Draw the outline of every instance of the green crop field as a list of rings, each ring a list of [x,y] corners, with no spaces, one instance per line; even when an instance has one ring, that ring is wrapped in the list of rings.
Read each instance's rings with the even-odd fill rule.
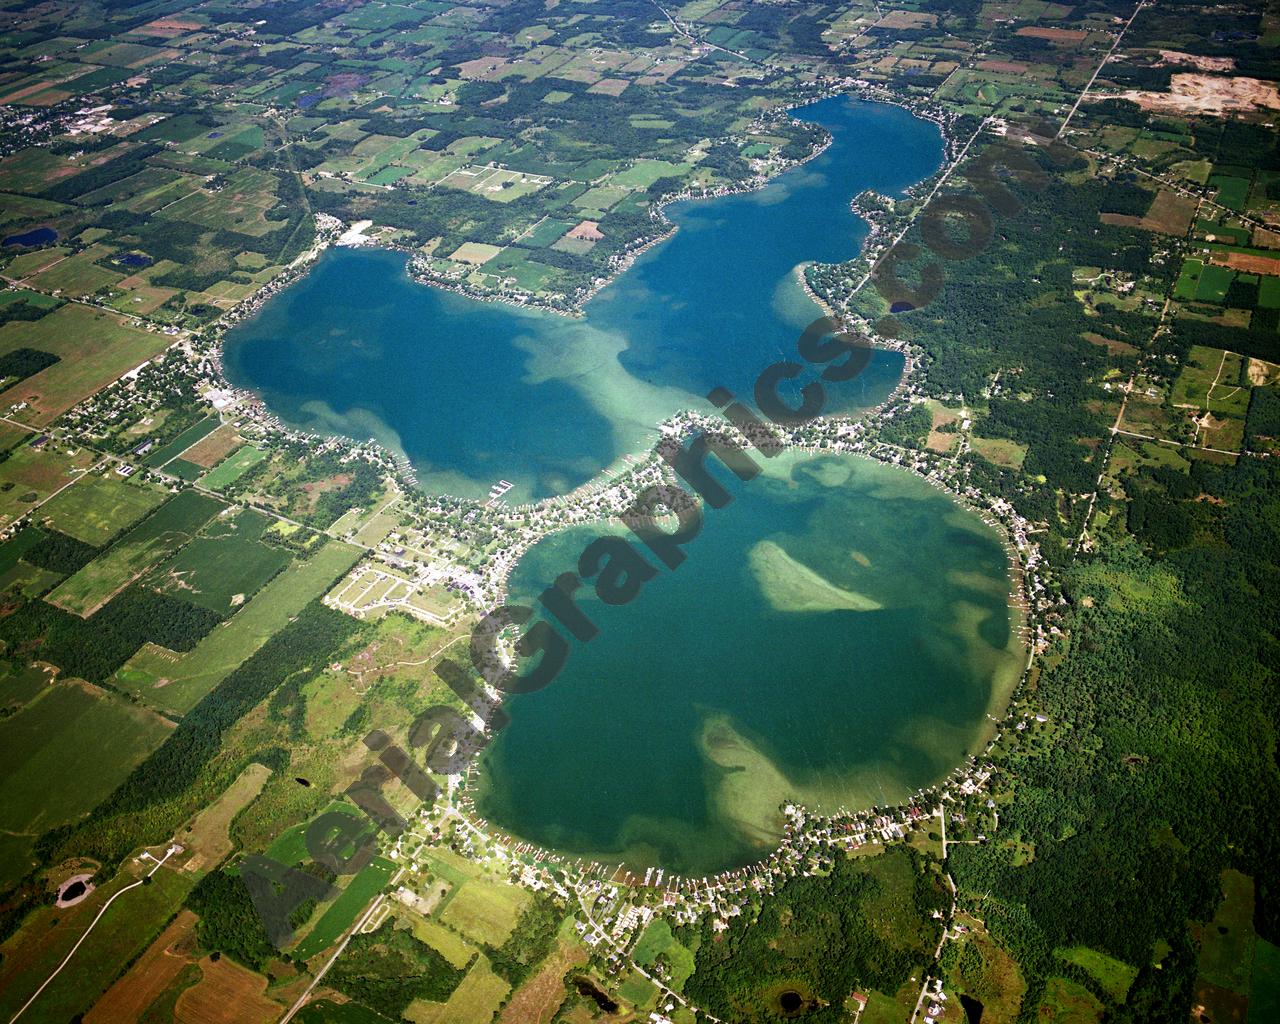
[[[191,540],[203,525],[224,507],[218,499],[192,491],[184,491],[128,532],[109,549],[65,581],[48,596],[51,603],[86,617],[144,572]]]
[[[347,800],[339,799],[333,801],[312,818],[307,821],[294,826],[282,833],[271,843],[266,852],[267,856],[282,863],[293,866],[308,861],[311,857],[306,845],[305,833],[311,822],[320,816],[331,813],[342,813],[358,819],[363,813]]]
[[[202,487],[217,490],[232,484],[257,464],[267,457],[267,452],[252,445],[244,445],[219,464],[200,481]]]
[[[1236,275],[1232,269],[1212,264],[1206,264],[1203,268],[1195,292],[1195,298],[1199,301],[1221,304],[1225,298],[1229,288]]]
[[[395,864],[383,858],[375,857],[373,861],[352,878],[346,886],[293,951],[294,958],[309,959],[335,943],[384,886],[394,872]]]
[[[170,593],[225,615],[230,615],[291,561],[286,549],[262,543],[260,539],[270,521],[260,513],[246,509],[229,521],[219,521],[153,570],[147,578],[148,585],[162,592]]]
[[[1230,209],[1238,211],[1244,209],[1248,194],[1250,183],[1248,179],[1229,175],[1215,174],[1210,177],[1209,185],[1218,190],[1217,202]]]
[[[152,707],[175,713],[184,713],[235,668],[256,651],[310,601],[326,592],[362,555],[361,549],[332,540],[308,559],[294,564],[289,571],[276,577],[227,622],[214,629],[189,652],[180,655],[147,645],[116,674],[115,685],[132,693]]]
[[[91,473],[86,475],[41,507],[40,514],[52,528],[100,548],[119,532],[131,526],[165,500],[166,494],[161,490],[128,482],[109,471],[105,474]]]
[[[183,432],[167,444],[149,453],[144,460],[144,465],[151,467],[160,467],[215,430],[220,424],[218,416],[208,416]]]
[[[0,830],[33,835],[74,820],[97,804],[169,733],[171,723],[114,695],[76,683],[66,683],[46,688],[16,714],[0,721]]]

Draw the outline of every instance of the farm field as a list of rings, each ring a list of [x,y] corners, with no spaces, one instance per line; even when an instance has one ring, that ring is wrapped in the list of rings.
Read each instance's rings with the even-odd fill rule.
[[[189,875],[162,868],[148,885],[138,886],[114,902],[76,953],[75,969],[61,972],[22,1019],[45,1024],[60,1024],[88,1011],[122,969],[144,951],[176,911],[194,881]],[[17,934],[0,946],[0,1015],[9,1020],[77,942],[109,896],[137,878],[128,868],[69,911],[45,907],[27,920]]]
[[[0,529],[29,512],[39,502],[45,500],[62,488],[73,482],[93,461],[93,455],[82,448],[71,454],[65,449],[52,449],[48,444],[37,447],[29,442],[14,450],[0,465]]]
[[[265,643],[310,601],[324,593],[362,555],[360,549],[332,540],[304,562],[295,562],[291,569],[275,578],[228,621],[215,628],[190,651],[180,655],[148,644],[118,672],[114,683],[156,709],[181,714],[193,707],[206,693]]]
[[[56,588],[47,598],[51,603],[82,616],[87,616],[162,559],[190,541],[205,524],[224,507],[217,499],[191,491],[183,491],[118,540],[114,545]]]
[[[147,585],[163,593],[169,593],[227,616],[232,614],[291,561],[288,550],[263,543],[260,539],[270,521],[259,512],[246,509],[229,518],[224,517],[206,527],[203,532],[170,558],[156,566],[146,578]]]
[[[118,315],[77,303],[68,303],[33,322],[0,325],[0,354],[21,347],[31,347],[60,356],[59,362],[0,393],[0,409],[21,401],[29,404],[21,413],[22,420],[37,426],[45,426],[74,405],[165,349],[171,341],[165,335],[139,329]]]
[[[509,938],[522,912],[529,903],[529,896],[519,888],[481,878],[472,878],[452,893],[439,918],[441,923],[453,929],[474,942],[498,948]]]
[[[167,444],[149,453],[144,460],[144,465],[155,468],[161,467],[216,430],[221,425],[217,416],[209,416],[184,431]]]
[[[481,955],[446,1002],[442,1004],[416,1000],[411,1004],[408,1013],[415,1024],[488,1024],[511,987],[506,981],[494,973],[487,958]]]
[[[322,914],[319,919],[292,951],[297,959],[309,959],[333,945],[356,920],[395,872],[395,864],[381,857],[376,857],[349,881],[335,900]]]
[[[87,473],[72,486],[62,491],[40,508],[40,515],[54,529],[97,547],[103,546],[118,533],[130,527],[145,515],[163,503],[167,496],[163,491],[143,485],[130,483],[109,471],[105,473]]]
[[[233,483],[261,461],[266,458],[268,453],[263,449],[246,444],[224,460],[200,480],[201,486],[213,490],[219,490]]]
[[[285,1008],[266,996],[267,980],[225,957],[215,961],[207,957],[200,961],[201,980],[181,993],[176,1002],[173,1019],[176,1024],[269,1024],[277,1019]]]
[[[183,909],[123,976],[119,978],[84,1017],[84,1024],[118,1024],[123,1021],[137,1021],[179,976],[189,962],[187,955],[193,947],[196,916],[189,910]]]
[[[170,732],[171,723],[108,692],[82,683],[66,682],[45,688],[16,714],[0,721],[0,830],[34,836],[46,830],[77,819],[106,797],[134,766],[159,745]],[[104,747],[102,737],[112,737]]]

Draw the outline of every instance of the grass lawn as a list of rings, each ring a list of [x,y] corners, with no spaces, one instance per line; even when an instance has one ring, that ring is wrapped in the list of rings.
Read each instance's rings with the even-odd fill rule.
[[[167,496],[162,490],[128,482],[109,470],[106,474],[89,473],[41,507],[40,515],[56,530],[98,547],[105,545],[119,532],[131,526],[162,503]]]
[[[255,652],[310,601],[326,592],[360,557],[362,550],[333,540],[305,561],[295,564],[274,579],[229,620],[205,636],[190,652],[179,655],[148,644],[117,673],[114,683],[155,708],[181,714],[189,710],[222,679]]]
[[[632,957],[637,964],[645,968],[652,967],[659,955],[665,955],[671,969],[669,985],[678,992],[694,971],[694,955],[674,938],[668,922],[660,918],[655,920],[648,926],[635,947]]]
[[[106,551],[65,581],[50,594],[48,600],[55,605],[83,616],[89,615],[118,592],[158,562],[190,541],[203,525],[224,507],[218,499],[192,491],[184,491],[132,529]]]

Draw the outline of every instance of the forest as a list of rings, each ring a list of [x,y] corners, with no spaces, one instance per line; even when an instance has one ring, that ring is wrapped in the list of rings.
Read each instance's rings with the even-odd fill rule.
[[[1036,688],[1036,702],[1060,728],[1060,738],[1043,750],[1015,750],[999,762],[1018,798],[1001,807],[1000,829],[1034,848],[1034,859],[1016,868],[1000,844],[957,846],[950,861],[960,890],[1023,969],[1033,1006],[1048,976],[1063,971],[1054,949],[1086,944],[1141,968],[1127,1002],[1110,1010],[1114,1021],[1173,1019],[1188,1001],[1197,966],[1186,923],[1212,917],[1221,869],[1232,866],[1257,878],[1256,928],[1265,939],[1280,939],[1280,836],[1272,823],[1280,792],[1276,763],[1279,653],[1273,611],[1280,606],[1280,471],[1271,460],[1242,459],[1235,467],[1194,462],[1188,475],[1170,471],[1144,472],[1128,483],[1134,505],[1106,531],[1095,554],[1080,558],[1065,575],[1070,639],[1048,657]],[[1153,951],[1162,945],[1170,950],[1156,968]]]
[[[696,969],[685,990],[694,1001],[722,1019],[751,1024],[790,1018],[780,1000],[785,991],[797,992],[808,1006],[803,1018],[816,1024],[845,1020],[845,1001],[852,992],[873,989],[891,996],[931,959],[940,932],[932,913],[950,906],[950,895],[937,867],[913,849],[900,847],[865,860],[835,855],[827,873],[789,878],[762,905],[754,904],[750,912],[731,919],[726,930],[716,934],[713,914],[704,916],[699,927],[685,926],[676,933],[682,944],[696,948]]]

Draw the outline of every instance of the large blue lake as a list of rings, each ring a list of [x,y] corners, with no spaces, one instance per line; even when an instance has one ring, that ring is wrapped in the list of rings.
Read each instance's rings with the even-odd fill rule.
[[[703,396],[717,385],[747,396],[760,369],[794,353],[798,332],[819,313],[797,283],[794,269],[804,262],[839,262],[855,256],[868,228],[848,207],[853,196],[868,188],[893,194],[930,175],[940,163],[943,145],[937,128],[897,107],[834,98],[801,109],[796,116],[826,126],[834,140],[822,155],[753,193],[676,204],[666,211],[680,229],[589,302],[581,320],[481,302],[417,284],[406,275],[404,255],[374,250],[328,250],[309,275],[265,304],[259,314],[228,334],[225,367],[233,383],[256,389],[279,416],[299,427],[381,441],[411,459],[425,490],[479,497],[501,478],[514,482],[513,501],[567,492],[593,477],[623,454],[649,448],[658,422],[682,408],[710,409]],[[859,379],[830,394],[830,410],[874,405],[891,391],[902,371],[901,355],[881,351]]]
[[[546,690],[508,701],[511,722],[485,751],[475,796],[479,811],[502,828],[558,849],[691,873],[712,872],[757,858],[779,839],[781,803],[794,798],[824,810],[898,801],[939,779],[982,743],[1023,662],[1010,613],[1006,553],[994,531],[910,473],[857,458],[789,454],[773,459],[762,477],[735,487],[738,500],[711,514],[679,571],[661,573],[625,608],[582,598],[601,635],[575,647],[566,668]],[[480,496],[501,477],[515,482],[517,500],[566,492],[654,439],[654,425],[680,408],[709,408],[703,396],[717,385],[749,398],[758,371],[793,352],[798,332],[819,313],[797,283],[795,269],[807,261],[836,262],[854,257],[867,232],[848,202],[866,187],[893,194],[933,173],[942,158],[939,132],[899,108],[832,99],[800,112],[831,130],[835,141],[821,156],[751,194],[679,204],[668,211],[680,230],[593,299],[580,320],[474,301],[411,282],[402,256],[377,250],[330,250],[307,277],[275,298],[227,339],[227,370],[236,383],[257,388],[280,415],[301,426],[380,440],[409,456],[425,489]],[[537,594],[576,560],[602,526],[576,528],[542,540],[522,559],[510,582],[517,599]],[[902,357],[882,351],[843,394],[830,388],[828,408],[869,406],[882,400],[900,379]]]

